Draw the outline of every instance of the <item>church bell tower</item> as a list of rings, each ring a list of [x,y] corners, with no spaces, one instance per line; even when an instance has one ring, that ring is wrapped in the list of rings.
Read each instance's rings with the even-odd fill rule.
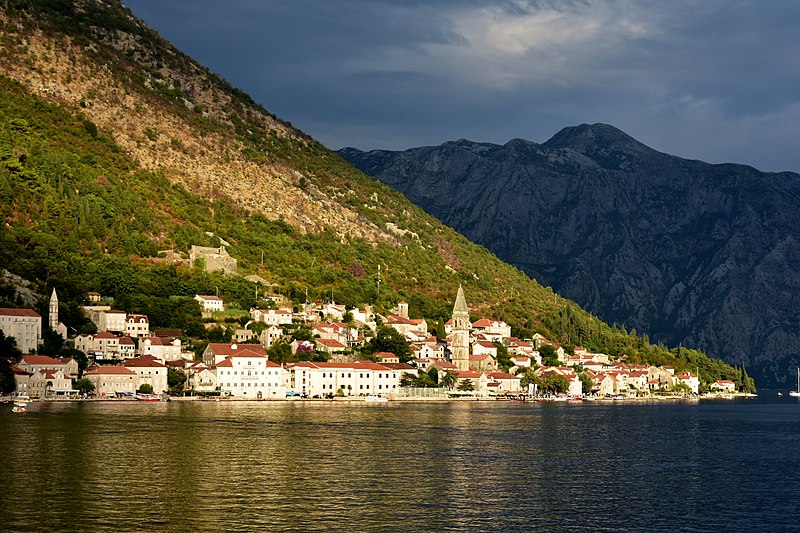
[[[457,367],[459,371],[469,371],[469,356],[470,352],[469,341],[469,331],[470,327],[469,312],[466,302],[463,289],[459,286],[455,303],[452,315],[452,330],[450,336],[451,359],[453,364]]]

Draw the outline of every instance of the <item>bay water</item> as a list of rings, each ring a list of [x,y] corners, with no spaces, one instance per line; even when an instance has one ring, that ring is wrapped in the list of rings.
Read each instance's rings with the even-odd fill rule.
[[[27,414],[12,414],[5,404],[0,411],[0,529],[7,531],[319,531],[800,531],[800,401],[767,394],[758,399],[703,401],[540,403],[494,402],[404,403],[376,404],[328,401],[262,402],[128,402],[32,403]]]

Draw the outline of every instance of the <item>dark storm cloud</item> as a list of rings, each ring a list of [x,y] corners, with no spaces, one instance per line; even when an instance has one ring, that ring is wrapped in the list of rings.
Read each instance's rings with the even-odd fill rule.
[[[799,169],[800,93],[800,4],[779,1],[677,0],[668,3],[627,0],[509,1],[294,1],[128,0],[130,9],[178,46],[249,93],[264,106],[334,148],[350,145],[362,148],[404,148],[464,137],[501,143],[518,136],[542,142],[563,127],[585,122],[609,122],[659,150],[714,162],[729,161],[752,164],[766,170]]]

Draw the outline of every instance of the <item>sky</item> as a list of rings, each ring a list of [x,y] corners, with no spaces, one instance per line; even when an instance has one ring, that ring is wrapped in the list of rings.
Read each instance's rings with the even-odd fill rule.
[[[334,150],[343,147],[399,150],[461,139],[502,144],[515,137],[543,143],[564,127],[597,122],[610,124],[659,151],[692,159],[748,164],[765,171],[800,170],[800,3],[787,0],[433,0],[122,0],[137,15],[182,50],[253,97],[258,103]]]

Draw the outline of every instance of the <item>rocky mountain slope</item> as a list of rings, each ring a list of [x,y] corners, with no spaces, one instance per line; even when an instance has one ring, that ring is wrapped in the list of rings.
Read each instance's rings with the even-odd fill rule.
[[[565,297],[572,299],[605,320],[647,332],[657,341],[697,346],[734,364],[746,364],[763,382],[782,383],[799,361],[800,310],[797,305],[800,286],[800,175],[792,173],[764,173],[746,166],[686,160],[655,151],[609,125],[597,124],[566,128],[541,145],[516,138],[502,146],[463,140],[400,152],[343,150],[339,154],[362,170],[404,193],[414,203]]]

